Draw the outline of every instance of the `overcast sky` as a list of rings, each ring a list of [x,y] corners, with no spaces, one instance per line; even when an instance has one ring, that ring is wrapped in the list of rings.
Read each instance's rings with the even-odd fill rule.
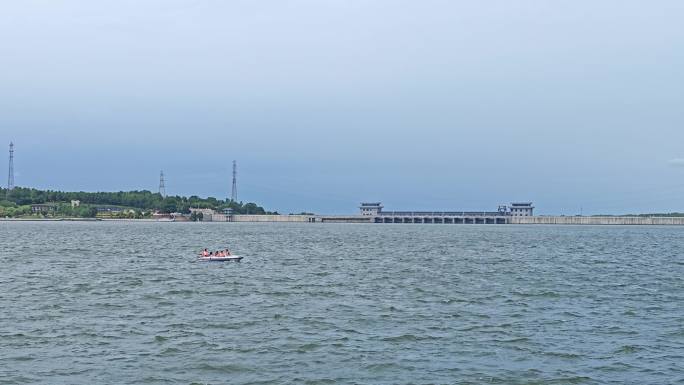
[[[160,169],[166,172],[168,194],[226,197],[230,195],[230,161],[237,159],[239,198],[282,212],[355,213],[361,200],[382,201],[388,209],[495,209],[498,204],[519,200],[532,200],[540,213],[571,214],[684,211],[684,1],[575,0],[561,1],[350,0],[246,1],[112,0],[23,0],[0,2],[0,143],[16,143],[15,172],[17,185],[66,190],[157,190]],[[7,158],[4,154],[0,164],[6,179]]]

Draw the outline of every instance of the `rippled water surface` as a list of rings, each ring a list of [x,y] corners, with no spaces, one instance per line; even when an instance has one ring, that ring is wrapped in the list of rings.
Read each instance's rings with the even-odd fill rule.
[[[91,384],[356,383],[360,384],[431,383],[566,384],[571,383],[662,384],[684,382],[684,227],[560,227],[550,226],[259,224],[202,223],[0,223],[0,384]],[[246,258],[240,263],[196,263],[194,256],[201,247],[217,248],[227,246]]]

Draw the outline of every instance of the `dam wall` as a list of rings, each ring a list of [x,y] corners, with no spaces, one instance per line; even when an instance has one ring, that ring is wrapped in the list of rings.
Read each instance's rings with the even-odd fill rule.
[[[327,216],[315,215],[234,215],[227,217],[218,219],[214,218],[214,221],[247,222],[276,222],[299,223],[370,223],[371,218],[358,215],[339,216],[331,215]]]
[[[314,217],[307,215],[233,215],[228,218],[230,222],[288,222],[290,223],[313,222]]]
[[[524,216],[498,215],[486,213],[395,213],[374,216],[348,215],[232,215],[214,214],[208,218],[212,222],[242,222],[265,223],[269,222],[288,223],[340,223],[411,224],[501,224],[524,225],[679,225],[684,226],[684,217],[647,217],[625,216]]]
[[[595,216],[590,217],[582,216],[545,216],[515,217],[510,218],[510,224],[517,224],[544,225],[684,225],[684,217],[627,217]]]

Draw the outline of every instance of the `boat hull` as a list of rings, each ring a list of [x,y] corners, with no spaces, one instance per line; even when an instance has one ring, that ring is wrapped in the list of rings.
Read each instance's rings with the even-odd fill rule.
[[[234,261],[238,262],[242,260],[244,258],[240,256],[230,256],[228,257],[198,257],[198,260],[204,262],[223,262]]]

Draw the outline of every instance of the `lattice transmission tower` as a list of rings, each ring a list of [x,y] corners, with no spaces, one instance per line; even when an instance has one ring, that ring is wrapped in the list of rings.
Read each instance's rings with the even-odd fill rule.
[[[164,170],[160,171],[159,190],[159,194],[164,198],[166,197],[165,182],[165,180],[163,171]]]
[[[9,196],[11,190],[13,190],[15,186],[14,175],[14,144],[10,141],[9,148],[9,166],[8,175],[7,188],[6,195]]]
[[[236,162],[234,159],[233,163],[232,182],[231,201],[233,202],[237,202],[237,169]]]

